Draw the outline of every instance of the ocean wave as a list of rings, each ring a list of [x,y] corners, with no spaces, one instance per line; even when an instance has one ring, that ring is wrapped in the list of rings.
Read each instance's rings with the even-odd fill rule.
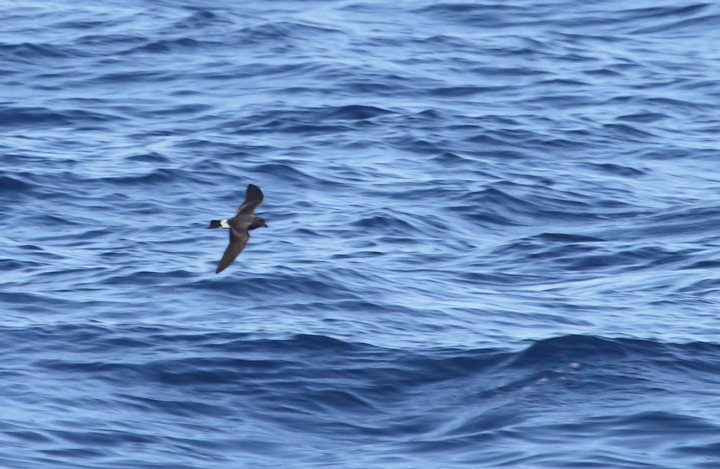
[[[0,426],[0,467],[142,467],[319,467],[706,467],[717,455],[718,324],[713,312],[718,300],[717,99],[720,81],[709,45],[717,38],[718,7],[699,3],[630,6],[621,2],[478,4],[443,2],[276,3],[261,9],[247,2],[194,6],[159,0],[146,5],[127,3],[9,6],[0,12],[3,23],[0,169],[0,347],[4,422]],[[218,276],[214,270],[228,243],[228,231],[207,229],[209,220],[233,216],[250,183],[262,188],[266,200],[256,209],[269,226],[255,231],[239,258]]]

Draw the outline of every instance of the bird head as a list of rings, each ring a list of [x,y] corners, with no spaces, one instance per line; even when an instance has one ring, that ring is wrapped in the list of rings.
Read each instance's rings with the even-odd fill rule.
[[[263,227],[267,227],[267,225],[263,217],[255,217],[255,218],[252,224],[249,229],[254,229],[263,226]]]

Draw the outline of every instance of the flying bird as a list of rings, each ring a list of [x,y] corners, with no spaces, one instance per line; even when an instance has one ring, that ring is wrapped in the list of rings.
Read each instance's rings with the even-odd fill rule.
[[[208,228],[226,228],[230,230],[230,239],[229,244],[218,265],[215,273],[219,273],[229,266],[244,248],[249,239],[249,231],[262,226],[267,227],[264,218],[253,215],[255,210],[263,200],[263,194],[259,188],[253,184],[249,184],[247,188],[245,201],[240,206],[235,217],[223,220],[212,220]]]

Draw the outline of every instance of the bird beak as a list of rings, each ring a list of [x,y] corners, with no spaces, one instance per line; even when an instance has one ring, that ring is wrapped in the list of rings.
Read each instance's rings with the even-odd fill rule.
[[[266,223],[262,226],[267,227],[268,227],[268,225]]]

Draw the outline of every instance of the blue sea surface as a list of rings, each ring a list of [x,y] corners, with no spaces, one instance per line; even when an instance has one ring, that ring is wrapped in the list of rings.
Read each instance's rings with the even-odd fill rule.
[[[560,468],[707,469],[720,467],[720,6],[689,1],[529,0],[472,2],[348,0],[243,2],[131,0],[30,1],[2,3],[0,24],[0,468],[133,468]],[[232,217],[252,182],[266,197],[256,213],[267,220],[234,263],[218,276],[214,271],[228,241],[228,231],[206,229],[210,220]]]

